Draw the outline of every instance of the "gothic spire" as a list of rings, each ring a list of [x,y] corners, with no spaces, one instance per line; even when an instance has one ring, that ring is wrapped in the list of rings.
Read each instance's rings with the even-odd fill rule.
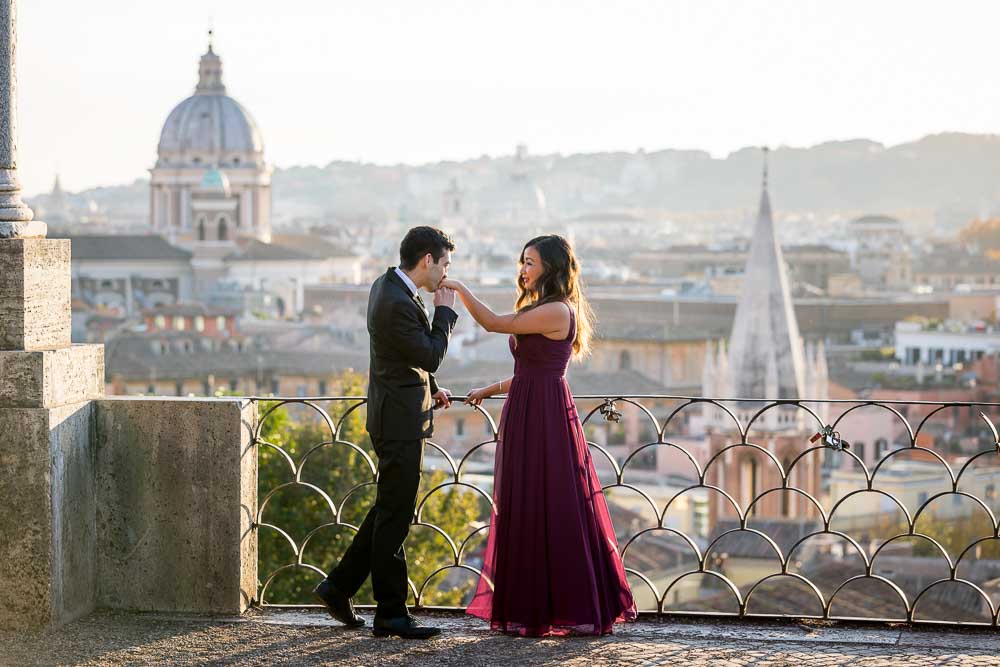
[[[746,263],[742,292],[737,308],[730,340],[730,369],[735,397],[741,398],[798,398],[804,395],[804,351],[794,311],[783,254],[776,237],[768,189],[767,151],[765,147],[761,198]]]

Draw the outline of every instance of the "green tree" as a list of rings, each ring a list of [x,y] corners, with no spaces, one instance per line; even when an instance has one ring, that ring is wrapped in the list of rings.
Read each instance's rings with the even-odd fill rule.
[[[326,572],[337,562],[355,534],[349,526],[359,526],[374,501],[377,460],[364,426],[365,412],[359,401],[332,401],[318,404],[329,414],[330,422],[312,407],[291,403],[283,405],[270,401],[260,404],[261,425],[258,447],[259,462],[258,489],[262,512],[258,536],[260,584],[268,583],[263,600],[270,604],[313,604],[311,590],[322,576],[308,565]],[[431,523],[445,532],[457,546],[489,519],[489,504],[478,493],[457,485],[444,486],[427,497],[428,492],[453,479],[450,469],[429,471],[425,463],[417,502],[422,505],[421,523]],[[413,526],[405,544],[410,578],[418,590],[438,568],[456,564],[450,541],[429,526]],[[427,586],[423,604],[457,606],[470,600],[476,577],[463,569],[453,568],[437,574]],[[364,396],[364,378],[348,371],[339,380],[341,396]],[[478,567],[477,556],[485,541],[485,531],[476,536],[462,562]],[[358,603],[373,603],[369,579],[355,598]],[[301,565],[295,549],[301,551]]]

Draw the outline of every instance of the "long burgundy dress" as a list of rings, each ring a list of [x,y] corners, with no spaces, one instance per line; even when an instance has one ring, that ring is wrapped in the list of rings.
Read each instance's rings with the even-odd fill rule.
[[[594,635],[609,634],[615,621],[635,619],[637,610],[627,581],[607,507],[565,374],[572,352],[577,326],[571,309],[571,328],[566,340],[556,341],[539,334],[512,336],[509,343],[515,360],[514,375],[501,416],[495,463],[493,510],[481,578],[467,613],[490,621],[492,629],[525,636],[579,634]]]

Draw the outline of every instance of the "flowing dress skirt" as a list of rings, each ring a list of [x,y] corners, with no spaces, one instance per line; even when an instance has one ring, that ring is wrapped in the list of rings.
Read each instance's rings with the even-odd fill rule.
[[[614,622],[636,618],[636,608],[623,567],[609,513],[568,384],[561,374],[515,374],[501,417],[495,464],[494,503],[481,579],[467,613],[490,621],[492,629],[525,636],[578,634],[597,635],[610,633]]]

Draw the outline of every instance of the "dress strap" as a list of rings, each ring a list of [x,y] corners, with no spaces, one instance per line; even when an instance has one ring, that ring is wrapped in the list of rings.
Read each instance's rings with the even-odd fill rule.
[[[572,305],[565,301],[562,302],[566,305],[569,310],[571,318],[570,328],[565,341],[571,341],[575,339],[576,333],[575,310]]]

